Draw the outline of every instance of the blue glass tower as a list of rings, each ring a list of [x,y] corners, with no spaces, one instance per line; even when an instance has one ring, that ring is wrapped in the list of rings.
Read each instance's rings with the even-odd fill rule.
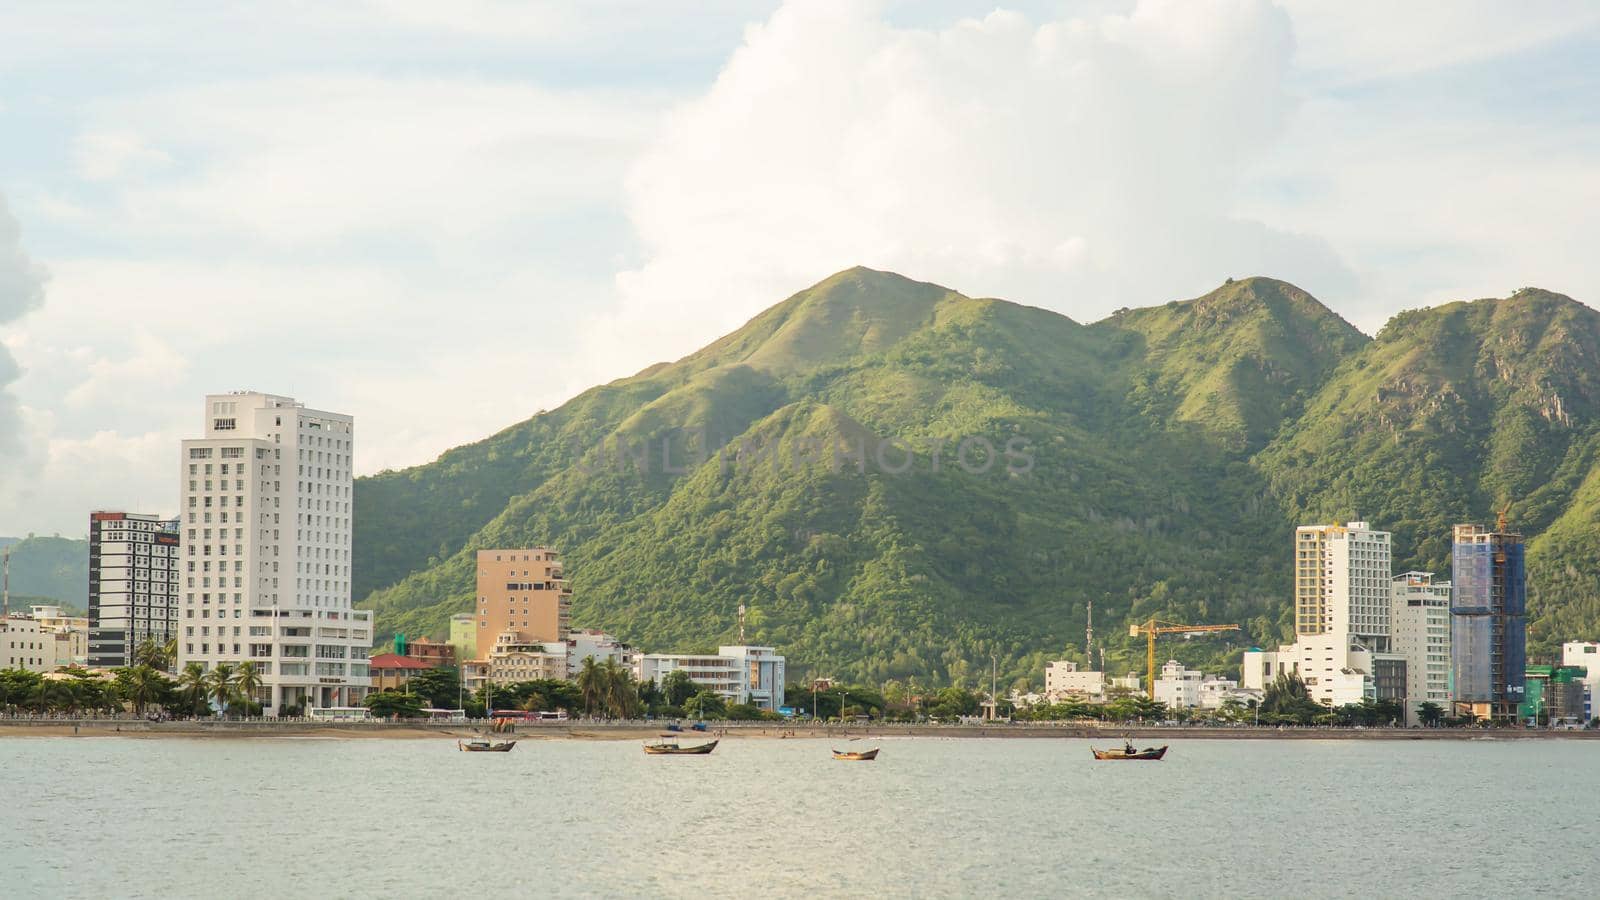
[[[1513,716],[1524,695],[1526,652],[1526,590],[1523,536],[1503,530],[1490,531],[1475,525],[1457,525],[1454,530],[1451,609],[1452,675],[1456,708],[1480,718],[1504,719]]]

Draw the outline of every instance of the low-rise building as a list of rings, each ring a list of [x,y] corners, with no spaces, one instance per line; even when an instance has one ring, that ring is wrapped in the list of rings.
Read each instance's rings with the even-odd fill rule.
[[[456,659],[463,662],[477,659],[476,622],[473,613],[460,613],[450,616],[449,643],[455,648]]]
[[[1550,725],[1587,723],[1585,704],[1585,669],[1581,667],[1540,665],[1525,666],[1525,695],[1518,709],[1519,718],[1526,722],[1535,723],[1544,717]]]
[[[0,670],[16,668],[41,673],[53,671],[56,665],[56,644],[54,636],[41,630],[37,621],[25,615],[11,615],[0,618]]]
[[[408,642],[405,655],[426,661],[436,666],[452,667],[457,664],[456,649],[451,643],[434,641],[426,637],[420,637],[412,641]]]
[[[1200,709],[1214,710],[1222,708],[1230,699],[1246,705],[1252,700],[1259,702],[1263,695],[1261,691],[1241,688],[1235,680],[1207,674],[1198,686],[1198,705]]]
[[[87,617],[66,615],[59,606],[47,605],[31,606],[30,616],[39,626],[40,632],[52,640],[53,667],[87,666],[89,662],[89,621]]]
[[[1581,668],[1585,670],[1583,680],[1585,699],[1584,711],[1585,721],[1592,721],[1596,716],[1600,716],[1600,704],[1597,704],[1597,690],[1600,690],[1600,642],[1589,642],[1578,641],[1563,643],[1562,662],[1564,666]]]
[[[386,653],[371,657],[368,661],[368,669],[371,680],[372,691],[397,690],[404,690],[411,679],[420,673],[437,666],[433,662],[409,656],[403,656],[393,653]]]
[[[689,654],[643,654],[638,659],[636,674],[642,680],[648,679],[659,685],[666,676],[674,671],[683,671],[700,687],[717,693],[732,703],[748,703],[774,712],[783,703],[785,683],[785,659],[771,647],[736,645],[719,647],[717,655]]]
[[[582,666],[585,659],[594,659],[597,665],[610,661],[630,671],[636,668],[637,650],[603,631],[586,629],[570,631],[566,642],[568,649],[567,667],[569,677],[575,678]]]
[[[1058,660],[1047,664],[1045,670],[1045,696],[1053,702],[1072,699],[1100,702],[1105,699],[1107,684],[1105,673],[1097,671],[1080,671],[1076,662],[1068,660]]]
[[[526,640],[517,630],[506,630],[500,634],[486,658],[468,662],[462,666],[463,681],[468,690],[477,691],[487,682],[498,685],[537,680],[566,680],[568,675],[566,642],[559,641],[543,642]]]
[[[1197,670],[1189,670],[1175,660],[1169,660],[1162,668],[1154,684],[1154,699],[1170,708],[1194,708],[1199,706],[1199,689],[1204,674]]]
[[[1264,692],[1280,674],[1292,673],[1302,680],[1311,699],[1326,707],[1333,708],[1360,702],[1365,698],[1400,701],[1405,697],[1406,659],[1399,654],[1373,652],[1355,635],[1304,635],[1294,644],[1280,646],[1276,652],[1253,647],[1244,653],[1240,680],[1241,687]]]

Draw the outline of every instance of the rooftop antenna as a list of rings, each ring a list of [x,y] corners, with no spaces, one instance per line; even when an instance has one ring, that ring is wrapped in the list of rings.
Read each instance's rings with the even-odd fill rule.
[[[0,569],[3,569],[3,576],[0,577],[3,581],[3,588],[0,588],[0,596],[4,596],[0,601],[0,623],[9,617],[9,562],[11,554],[11,549],[8,545],[3,551],[3,562],[0,562]]]
[[[739,638],[739,645],[745,646],[745,624],[746,608],[744,604],[740,604],[738,608]]]
[[[1091,669],[1094,665],[1093,648],[1093,626],[1092,622],[1093,612],[1093,603],[1091,597],[1087,602],[1087,613],[1086,636],[1085,654],[1086,662]]]

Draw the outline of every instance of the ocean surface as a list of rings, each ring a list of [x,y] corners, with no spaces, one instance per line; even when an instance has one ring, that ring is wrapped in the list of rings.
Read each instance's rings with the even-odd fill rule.
[[[0,897],[526,897],[541,896],[938,897],[1424,897],[1594,896],[1600,879],[1600,741],[1174,741],[1165,762],[1093,762],[1084,740],[887,739],[876,763],[834,762],[827,741],[733,739],[707,757],[646,757],[634,741],[524,741],[510,754],[459,754],[451,740],[0,738]]]

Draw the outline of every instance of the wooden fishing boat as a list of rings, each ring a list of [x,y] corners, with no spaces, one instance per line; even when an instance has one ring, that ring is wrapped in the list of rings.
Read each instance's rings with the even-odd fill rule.
[[[875,760],[881,748],[873,748],[873,749],[861,751],[846,751],[832,750],[832,757],[837,760],[858,761],[868,761]]]
[[[1138,750],[1134,748],[1130,744],[1122,748],[1103,750],[1091,748],[1095,760],[1161,760],[1168,748],[1166,745]]]
[[[458,749],[464,752],[510,752],[516,744],[515,740],[497,742],[481,739],[475,739],[466,741],[458,740]]]
[[[664,734],[659,742],[643,745],[644,752],[651,755],[703,755],[710,754],[718,744],[717,739],[703,744],[687,746],[679,745],[676,734]]]

